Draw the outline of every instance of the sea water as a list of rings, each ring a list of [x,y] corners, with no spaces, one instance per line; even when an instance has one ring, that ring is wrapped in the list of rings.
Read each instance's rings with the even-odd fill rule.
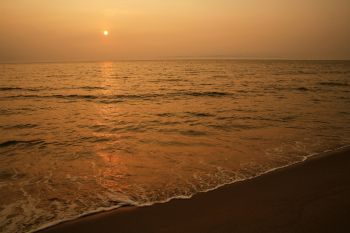
[[[0,64],[0,232],[29,232],[65,220],[91,213],[119,207],[125,205],[148,205],[177,198],[185,198],[229,183],[254,177],[270,170],[304,160],[307,156],[350,144],[350,62],[338,61],[247,61],[225,60],[186,60],[182,61],[131,61],[88,63]]]

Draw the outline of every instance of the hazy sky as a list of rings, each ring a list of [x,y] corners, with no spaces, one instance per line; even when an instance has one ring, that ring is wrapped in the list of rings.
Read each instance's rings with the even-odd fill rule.
[[[142,59],[193,57],[210,57],[263,58],[312,59],[350,59],[350,0],[345,0],[0,0],[0,62],[55,61]],[[102,30],[109,30],[110,35],[105,37]]]

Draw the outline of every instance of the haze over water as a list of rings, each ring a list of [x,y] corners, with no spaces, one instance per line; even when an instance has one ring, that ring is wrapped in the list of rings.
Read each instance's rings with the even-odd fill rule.
[[[146,0],[89,0],[52,0],[48,1],[36,0],[2,0],[0,4],[0,62],[84,61],[132,59],[155,59],[192,57],[278,58],[297,59],[350,59],[350,32],[349,28],[350,16],[350,2],[346,0],[234,0]],[[104,29],[109,31],[108,38],[103,35]]]
[[[190,60],[184,61],[135,61],[131,62],[22,64],[0,65],[1,74],[0,85],[0,212],[1,232],[25,232],[36,229],[46,224],[78,216],[85,213],[126,204],[141,205],[165,201],[177,197],[189,197],[194,194],[236,181],[253,177],[272,169],[303,160],[306,156],[350,144],[350,62],[284,61],[268,61]]]

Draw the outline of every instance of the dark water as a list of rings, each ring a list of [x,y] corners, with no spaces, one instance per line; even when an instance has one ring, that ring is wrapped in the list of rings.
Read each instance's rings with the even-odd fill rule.
[[[99,63],[35,64],[0,65],[0,232],[27,232],[52,223],[84,214],[120,206],[125,204],[144,205],[166,201],[176,197],[189,197],[197,192],[211,190],[221,185],[256,176],[272,169],[300,161],[310,155],[350,144],[350,62],[274,61],[137,61],[131,62]]]

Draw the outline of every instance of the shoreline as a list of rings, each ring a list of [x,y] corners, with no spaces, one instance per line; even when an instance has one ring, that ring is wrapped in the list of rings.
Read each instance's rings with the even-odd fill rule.
[[[88,214],[74,219],[61,222],[57,224],[41,228],[34,231],[47,233],[62,232],[102,232],[140,232],[251,232],[299,232],[307,228],[307,232],[347,232],[350,228],[350,223],[346,223],[346,219],[350,219],[350,200],[344,199],[346,195],[350,196],[350,146],[345,146],[335,150],[307,156],[301,161],[267,171],[255,177],[220,186],[208,191],[198,193],[186,199],[175,198],[168,201],[142,206],[124,206],[106,211]],[[300,194],[308,195],[311,203],[315,201],[310,194],[317,196],[328,195],[330,186],[338,190],[341,186],[346,194],[339,202],[345,207],[340,209],[337,203],[338,208],[331,208],[324,212],[309,216],[314,219],[316,215],[324,220],[305,223],[294,220],[295,225],[285,228],[280,226],[282,222],[290,221],[292,213],[300,212],[300,208],[296,208],[290,203],[283,204],[276,209],[276,202],[280,202],[279,198],[274,200],[265,196],[267,191],[272,196],[288,199],[292,202],[300,202]],[[338,218],[337,225],[339,230],[326,231],[324,219],[330,210],[336,210],[344,214],[334,214],[335,219],[330,218],[333,222]],[[282,214],[285,218],[277,217],[270,213],[282,209],[288,210]],[[320,170],[320,166],[335,173],[329,177]],[[268,199],[251,205],[259,199],[260,192]],[[299,191],[290,190],[292,184],[297,186],[304,185]],[[314,231],[306,226],[314,225],[318,222],[319,227]],[[270,187],[271,182],[277,182],[281,186]],[[309,188],[316,183],[320,184],[316,190]],[[270,220],[256,223],[255,218]],[[285,178],[292,180],[290,184],[285,183]],[[286,189],[298,194],[294,197]],[[315,181],[310,180],[310,176],[315,177]],[[333,187],[332,182],[340,186]],[[247,216],[247,210],[253,212]],[[331,204],[325,200],[325,205]],[[138,226],[132,223],[140,222]],[[216,213],[221,213],[219,218]],[[327,181],[322,187],[323,181]],[[231,197],[229,193],[235,194]],[[243,203],[247,204],[245,209]],[[328,163],[333,166],[328,167]],[[329,178],[333,178],[330,183]],[[304,177],[305,173],[309,176]]]

